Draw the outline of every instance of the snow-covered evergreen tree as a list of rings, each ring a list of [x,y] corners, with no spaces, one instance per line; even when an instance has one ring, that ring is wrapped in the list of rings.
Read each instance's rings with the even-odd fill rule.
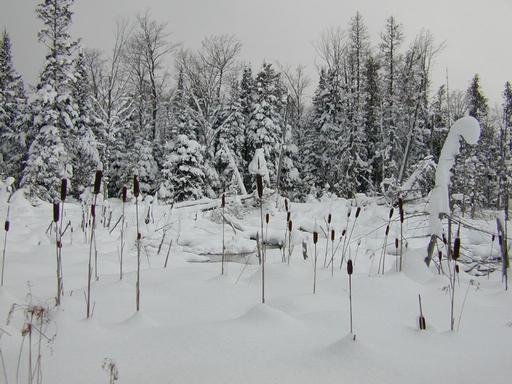
[[[246,170],[247,165],[243,157],[243,153],[245,145],[245,125],[246,119],[242,112],[240,96],[240,88],[238,82],[234,81],[232,85],[228,101],[224,106],[221,112],[221,119],[222,123],[218,129],[216,137],[215,162],[221,185],[222,190],[237,190],[237,180],[234,179],[234,173],[231,164],[230,157],[232,158],[242,178]],[[226,148],[230,152],[226,153]]]
[[[27,188],[30,195],[44,199],[48,199],[58,195],[59,184],[62,177],[71,177],[73,173],[72,166],[72,150],[77,132],[75,122],[78,116],[78,112],[72,95],[73,77],[73,59],[72,55],[76,44],[71,38],[69,32],[72,17],[71,6],[74,0],[46,0],[37,5],[36,12],[39,19],[43,22],[44,26],[38,35],[40,41],[48,47],[48,52],[45,63],[34,98],[31,104],[35,137],[30,146],[28,159],[23,175],[22,185]]]
[[[186,135],[180,134],[173,141],[166,143],[166,155],[162,172],[162,182],[160,186],[159,195],[164,201],[181,201],[201,198],[205,196],[205,177],[203,159],[203,150],[198,142],[187,137]]]
[[[0,175],[4,177],[11,176],[15,178],[17,183],[20,181],[22,168],[27,152],[26,139],[27,132],[26,99],[23,83],[21,77],[14,68],[11,50],[11,41],[6,30],[0,37],[0,170]]]
[[[94,125],[99,123],[94,118],[92,114],[90,89],[84,59],[84,54],[80,52],[75,61],[75,68],[73,90],[72,94],[79,114],[75,120],[76,130],[76,135],[74,139],[74,145],[69,149],[72,154],[73,175],[71,185],[72,191],[77,198],[89,187],[95,171],[100,166],[100,162],[96,139],[93,132]]]
[[[254,104],[254,108],[249,125],[247,138],[249,151],[253,153],[259,148],[263,149],[267,160],[271,183],[276,182],[280,146],[284,125],[283,119],[284,103],[283,97],[285,93],[284,87],[280,80],[280,76],[269,63],[264,63],[262,69],[258,74],[256,78],[256,88]]]

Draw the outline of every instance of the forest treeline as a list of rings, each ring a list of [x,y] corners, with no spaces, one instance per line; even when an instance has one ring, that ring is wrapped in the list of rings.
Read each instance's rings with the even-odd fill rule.
[[[509,82],[505,82],[502,107],[492,111],[481,89],[478,74],[471,79],[467,90],[449,90],[446,85],[432,90],[431,76],[434,59],[443,47],[425,30],[405,47],[402,26],[394,17],[387,18],[378,41],[371,42],[361,13],[356,13],[346,27],[328,30],[318,38],[315,47],[319,57],[318,82],[312,85],[303,66],[283,66],[269,62],[257,67],[241,62],[242,43],[231,35],[207,36],[197,51],[172,42],[169,25],[155,21],[149,12],[118,24],[110,53],[84,47],[70,33],[73,0],[44,0],[37,5],[36,14],[44,25],[37,37],[48,49],[35,89],[27,90],[13,64],[9,34],[5,30],[0,40],[0,97],[1,175],[14,177],[18,185],[25,188],[29,196],[51,201],[57,198],[61,179],[68,177],[73,195],[78,198],[86,196],[96,169],[103,169],[105,195],[116,197],[135,173],[139,177],[143,194],[157,194],[165,202],[216,196],[223,191],[240,193],[235,167],[247,189],[252,191],[254,180],[247,167],[258,147],[264,149],[271,187],[296,200],[331,194],[350,198],[359,193],[391,197],[405,188],[425,195],[432,187],[434,170],[450,123],[467,114],[477,118],[482,128],[480,143],[474,147],[464,146],[457,160],[453,178],[453,195],[462,208],[503,207],[508,200],[512,117],[512,89]],[[309,86],[315,87],[312,102],[305,93]],[[414,184],[407,182],[411,175],[419,175]]]

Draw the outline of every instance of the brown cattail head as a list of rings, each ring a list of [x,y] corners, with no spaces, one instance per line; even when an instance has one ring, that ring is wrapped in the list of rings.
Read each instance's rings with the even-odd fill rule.
[[[317,244],[318,240],[318,232],[314,231],[313,234],[313,243],[316,244]]]
[[[350,258],[347,262],[347,271],[348,275],[352,275],[353,273],[353,264],[351,259]]]
[[[93,204],[91,206],[91,215],[94,219],[96,216],[96,206],[97,205]]]
[[[342,237],[345,236],[346,232],[346,229],[343,229],[342,232]]]
[[[330,224],[332,219],[332,216],[329,212],[327,220],[328,224]]]
[[[288,199],[285,199],[284,203],[285,201],[285,209],[288,213],[289,210]]]
[[[104,173],[100,170],[97,170],[95,175],[94,188],[94,194],[96,194],[96,195],[100,193],[101,185],[101,181],[103,174]]]
[[[399,246],[399,242],[398,238],[395,238],[395,248],[398,248]]]
[[[347,212],[347,217],[350,218],[351,212],[351,208],[350,206]]]
[[[289,220],[288,223],[288,229],[290,233],[291,234],[293,227],[293,225],[292,220]]]
[[[442,252],[440,251],[439,250],[438,255],[439,261],[442,261]]]
[[[140,194],[140,186],[139,181],[137,175],[134,175],[133,180],[133,194],[137,199]]]
[[[359,215],[361,211],[361,207],[357,207],[356,213],[355,215],[356,219]]]
[[[63,202],[66,200],[67,194],[67,189],[68,183],[66,178],[63,178],[61,181],[61,187],[60,194],[62,203]]]
[[[495,234],[492,234],[491,241],[494,242],[495,240]]]
[[[288,223],[291,219],[291,212],[288,211],[287,214],[287,219],[286,219]]]
[[[335,230],[333,230],[335,229],[331,230],[331,241],[334,241],[335,239]]]
[[[389,225],[386,226],[385,235],[388,236],[390,227]]]
[[[141,240],[141,234],[139,231],[137,234],[137,240]]]
[[[270,217],[269,213],[266,213],[265,220],[267,225],[269,223]]]
[[[399,210],[400,218],[400,222],[403,223],[404,221],[404,215],[403,204],[403,200],[400,196],[398,199]]]
[[[443,232],[442,236],[442,240],[445,245],[447,244],[447,240],[445,235]]]
[[[452,257],[455,261],[456,260],[459,258],[460,254],[460,239],[461,238],[457,237],[454,242],[454,251]]]
[[[261,199],[263,196],[263,180],[262,175],[258,174],[256,174],[256,180],[258,197]]]
[[[394,211],[394,209],[392,206],[390,209],[389,215],[389,219],[391,219],[393,215]]]
[[[459,271],[459,266],[457,263],[455,266],[455,271],[458,275]]]
[[[60,216],[60,203],[58,202],[54,202],[53,207],[53,220],[56,224],[59,220]]]
[[[127,201],[127,190],[128,190],[126,186],[123,186],[122,193],[122,199],[123,203],[126,203]]]
[[[10,223],[7,219],[5,222],[5,227],[4,225],[5,232],[8,232],[10,228]]]
[[[221,208],[225,208],[225,194],[224,192],[221,196]]]

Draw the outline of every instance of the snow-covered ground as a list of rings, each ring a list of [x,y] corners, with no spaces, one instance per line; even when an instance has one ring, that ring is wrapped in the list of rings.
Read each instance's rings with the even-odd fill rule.
[[[66,230],[62,247],[64,296],[60,307],[55,307],[56,281],[55,233],[48,231],[53,211],[48,203],[32,208],[19,192],[12,197],[5,266],[5,283],[0,289],[0,342],[6,373],[0,364],[0,378],[8,383],[28,382],[29,347],[32,343],[32,366],[37,368],[39,330],[43,332],[41,369],[44,383],[108,383],[108,373],[102,367],[105,357],[114,360],[122,383],[509,383],[512,376],[512,297],[503,287],[500,270],[479,278],[461,271],[456,283],[455,332],[450,332],[449,278],[438,273],[435,265],[425,266],[429,227],[425,202],[406,205],[403,272],[396,272],[397,252],[394,244],[401,230],[395,209],[388,239],[385,275],[377,273],[390,209],[367,199],[354,226],[355,206],[346,225],[351,202],[343,199],[291,205],[293,253],[289,263],[283,263],[280,248],[268,247],[265,274],[266,303],[261,305],[261,270],[255,255],[256,242],[252,240],[260,225],[260,209],[239,206],[236,213],[228,203],[229,224],[225,224],[226,252],[232,254],[222,277],[220,262],[222,231],[219,209],[200,211],[206,205],[155,206],[148,224],[144,223],[148,206],[141,204],[142,259],[141,282],[141,311],[135,312],[136,247],[135,210],[132,202],[128,206],[123,280],[119,279],[120,224],[111,232],[100,222],[97,227],[98,275],[92,286],[93,317],[86,320],[86,294],[89,245],[81,228],[82,210],[80,204],[65,204],[65,225],[70,219],[73,230]],[[344,255],[355,263],[352,285],[354,336],[350,334],[348,280],[345,263],[340,271],[343,241],[336,252],[334,274],[324,266],[326,238],[322,235],[329,212],[336,232],[335,246],[344,228],[351,241]],[[286,211],[272,199],[263,210],[270,213],[268,237],[273,244],[284,241]],[[463,252],[485,257],[491,255],[491,236],[466,229],[462,233]],[[24,330],[27,306],[40,304],[49,308],[49,321],[42,326],[33,318],[32,341]],[[314,250],[311,232],[316,229],[322,232],[317,246],[318,268],[316,295],[313,291]],[[418,293],[421,297],[428,330],[418,330]],[[112,209],[111,230],[121,213],[120,201],[111,200],[106,215]],[[493,220],[472,222],[478,229],[494,232]],[[304,261],[301,241],[306,240],[309,257]],[[171,239],[172,243],[167,268],[163,268]],[[6,206],[3,198],[0,214],[5,218]],[[159,255],[158,250],[165,230],[166,234]],[[498,251],[496,241],[492,252],[495,257]],[[329,240],[328,261],[332,253]]]

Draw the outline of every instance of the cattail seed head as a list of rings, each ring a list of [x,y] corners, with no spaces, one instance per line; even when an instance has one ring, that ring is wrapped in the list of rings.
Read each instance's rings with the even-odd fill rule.
[[[140,194],[140,186],[138,178],[136,175],[134,175],[133,180],[133,193],[136,198],[138,198]]]
[[[316,244],[317,244],[318,240],[318,232],[314,231],[316,232],[313,232],[313,243]]]
[[[54,202],[53,207],[53,220],[56,224],[59,220],[60,216],[60,203],[58,202]]]
[[[62,248],[62,243],[59,239],[56,243],[57,248],[60,248],[58,249]]]
[[[335,229],[331,230],[331,241],[334,241],[335,239],[335,230],[333,230]]]
[[[289,220],[288,223],[288,229],[291,234],[293,226],[292,220]]]
[[[394,211],[394,209],[392,206],[390,209],[389,215],[389,219],[391,219],[393,215]]]
[[[67,190],[68,182],[66,178],[63,178],[61,181],[61,190],[60,192],[61,200],[63,203],[66,199],[67,195]]]
[[[455,271],[458,275],[459,271],[459,266],[457,263],[455,266]]]
[[[398,248],[399,246],[399,242],[398,238],[395,238],[395,248]]]
[[[256,180],[258,197],[261,199],[263,196],[263,180],[262,175],[258,174],[256,176]]]
[[[347,262],[347,271],[348,275],[352,275],[353,273],[353,264],[351,259],[350,258]]]
[[[290,221],[291,217],[291,212],[288,211],[287,214],[287,219],[286,219],[288,223]]]
[[[266,213],[265,220],[267,225],[268,224],[269,224],[270,217],[269,213]]]
[[[442,261],[442,252],[440,251],[439,250],[438,255],[439,261]]]
[[[122,199],[123,203],[126,203],[127,201],[127,192],[128,190],[126,186],[123,186],[122,193]]]
[[[344,228],[342,231],[342,237],[345,236],[346,232],[346,231]]]
[[[356,213],[355,215],[356,219],[359,215],[361,211],[361,207],[357,207]]]
[[[403,200],[400,196],[400,198],[398,198],[399,211],[400,217],[400,222],[403,223],[404,221],[404,215],[403,204]]]
[[[329,225],[330,224],[332,219],[332,216],[329,212],[328,217],[327,221]]]
[[[389,225],[386,226],[385,235],[388,236],[390,227]]]
[[[491,241],[494,242],[495,240],[495,234],[492,234]]]
[[[221,197],[221,208],[225,208],[225,193],[223,193]]]
[[[95,175],[94,188],[94,194],[96,194],[96,195],[100,193],[101,185],[101,181],[103,174],[104,173],[100,170],[97,170]]]
[[[454,260],[457,260],[459,258],[460,254],[460,248],[461,242],[460,244],[460,239],[461,238],[457,237],[454,242],[454,251],[452,256]]]
[[[5,222],[5,224],[4,228],[6,232],[8,232],[10,228],[10,223],[7,219]]]
[[[288,213],[289,210],[288,199],[285,199],[284,203],[285,201],[285,209]]]
[[[445,235],[443,232],[442,236],[442,240],[445,245],[447,244],[447,240]]]
[[[351,208],[350,206],[347,212],[347,217],[350,218],[351,212]]]
[[[139,231],[137,235],[137,240],[141,240],[141,234]]]
[[[91,207],[91,215],[94,219],[96,216],[96,205],[92,204]]]

